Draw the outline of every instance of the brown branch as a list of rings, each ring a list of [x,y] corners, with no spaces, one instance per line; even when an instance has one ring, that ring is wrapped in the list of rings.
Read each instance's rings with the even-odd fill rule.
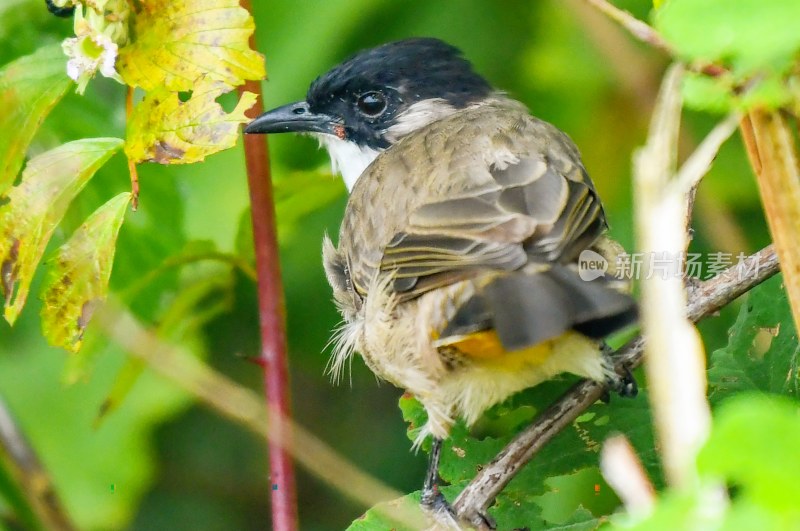
[[[0,398],[0,461],[4,462],[14,479],[16,484],[20,485],[22,494],[41,525],[48,529],[60,531],[70,531],[74,528],[57,495],[50,477],[22,432],[17,427],[4,401]]]
[[[584,380],[576,384],[557,401],[540,415],[534,423],[519,434],[496,456],[494,460],[483,468],[457,498],[453,505],[458,517],[480,529],[483,521],[479,515],[485,512],[494,499],[523,466],[548,442],[600,398],[606,390],[603,385],[593,381]],[[704,319],[752,288],[777,273],[779,269],[778,260],[774,247],[770,245],[710,280],[698,283],[688,289],[687,317],[694,322]],[[618,369],[637,367],[642,361],[645,340],[640,335],[623,347],[615,357]]]
[[[261,349],[258,361],[264,372],[265,391],[269,416],[270,430],[269,450],[271,494],[272,526],[273,531],[293,531],[298,529],[295,476],[291,457],[286,448],[291,446],[290,428],[286,420],[291,418],[285,323],[285,309],[279,261],[275,212],[268,150],[265,136],[245,135],[243,140],[247,171],[256,262]],[[246,113],[251,120],[263,112],[261,82],[247,81],[240,89],[240,93],[247,91],[258,95],[257,103]],[[241,4],[248,12],[252,12],[251,0],[242,0]],[[255,49],[255,33],[250,35],[250,47]]]

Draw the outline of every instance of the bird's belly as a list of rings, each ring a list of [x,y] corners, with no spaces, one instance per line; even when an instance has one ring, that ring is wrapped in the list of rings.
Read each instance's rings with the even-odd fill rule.
[[[554,339],[518,351],[505,351],[493,330],[475,332],[465,336],[443,348],[437,345],[438,331],[442,330],[455,301],[469,291],[468,286],[453,286],[398,305],[387,299],[383,305],[369,300],[358,320],[362,332],[357,347],[368,366],[379,376],[412,393],[422,402],[429,414],[429,422],[425,432],[446,438],[453,421],[460,416],[469,424],[474,423],[486,409],[523,389],[534,386],[565,371],[598,380],[603,379],[605,369],[601,353],[597,343],[576,332],[568,332]]]

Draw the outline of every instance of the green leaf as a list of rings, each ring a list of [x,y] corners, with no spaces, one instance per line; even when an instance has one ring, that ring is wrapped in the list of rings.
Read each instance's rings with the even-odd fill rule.
[[[0,136],[0,195],[4,194],[13,183],[21,167],[26,150],[39,126],[52,108],[66,92],[71,83],[66,74],[66,60],[59,44],[39,49],[33,54],[16,60],[0,69],[0,131],[4,132]]]
[[[800,522],[800,481],[800,455],[797,451],[797,444],[800,439],[800,404],[784,398],[748,394],[728,400],[718,408],[712,435],[698,457],[698,467],[701,473],[725,478],[742,489],[735,500],[754,504],[792,519],[787,521]]]
[[[730,76],[723,76],[716,78],[688,71],[684,76],[682,89],[685,105],[689,108],[697,110],[718,113],[724,113],[729,112],[734,104],[733,95],[733,81]]]
[[[780,275],[751,290],[731,330],[728,345],[711,354],[711,367],[708,374],[712,402],[717,402],[726,397],[742,391],[758,391],[782,394],[797,397],[800,384],[798,373],[798,340],[786,294]]]
[[[225,85],[205,79],[198,83],[189,100],[182,103],[177,94],[161,87],[148,94],[136,108],[128,127],[125,154],[135,163],[146,161],[168,164],[187,164],[202,161],[206,156],[234,146],[239,136],[239,125],[249,120],[244,114],[255,102],[256,96],[248,91],[243,94],[235,109],[227,114],[216,99],[229,90]]]
[[[62,218],[69,204],[97,170],[122,146],[123,140],[112,138],[96,138],[70,142],[36,157],[29,162],[23,173],[21,183],[9,191],[7,203],[0,206],[0,278],[5,300],[5,318],[12,325],[24,305],[35,269],[55,228]]]
[[[777,73],[786,71],[794,61],[795,55],[800,48],[800,33],[790,21],[800,20],[800,2],[793,0],[671,0],[657,12],[655,19],[656,28],[681,56],[691,61],[720,62],[730,65],[736,73],[747,73],[764,70]]]
[[[600,522],[592,513],[583,507],[579,507],[570,517],[568,520],[561,524],[550,526],[546,528],[552,530],[577,531],[587,531],[596,529]]]
[[[93,312],[106,299],[116,245],[117,236],[132,194],[126,192],[116,196],[95,211],[55,254],[42,290],[43,306],[41,310],[43,334],[51,344],[75,352],[80,349],[84,332]]]
[[[418,529],[429,529],[432,523],[421,510],[419,506],[420,497],[418,493],[413,493],[398,499],[376,505],[348,526],[347,531],[380,531],[391,529],[394,531],[412,531]],[[399,524],[397,521],[387,516],[385,513],[407,504],[416,513],[411,516],[415,519],[413,526]]]
[[[702,477],[699,484],[680,491],[669,491],[661,496],[654,512],[644,521],[634,522],[629,515],[617,515],[612,520],[623,528],[646,531],[680,529],[720,529],[748,531],[754,529],[795,529],[800,521],[800,483],[796,480],[800,474],[800,458],[797,451],[797,442],[800,438],[800,404],[785,398],[747,393],[727,400],[715,410],[715,416],[710,437],[698,457],[698,471]],[[729,507],[721,504],[718,487],[721,481],[732,487]]]
[[[500,494],[490,512],[502,530],[520,527],[547,528],[566,524],[559,522],[548,521],[541,512],[549,500],[544,495],[552,492],[548,482],[551,477],[572,474],[582,469],[597,466],[599,449],[603,440],[612,433],[623,432],[633,444],[652,477],[659,483],[658,461],[654,445],[646,390],[642,389],[636,399],[621,399],[614,397],[610,404],[596,404],[568,428],[564,430],[549,443],[526,465]],[[455,486],[456,493],[521,430],[566,389],[569,381],[557,380],[544,383],[516,395],[487,411],[470,432],[461,421],[452,428],[451,435],[445,442],[439,470],[442,479]],[[411,395],[406,395],[399,401],[403,416],[409,424],[409,438],[413,440],[427,419],[424,408]],[[587,489],[583,497],[574,497],[574,511],[578,511],[581,505],[589,505],[595,495],[595,491]],[[427,440],[422,447],[427,450],[430,444]],[[586,526],[596,526],[596,522],[587,522]]]
[[[800,46],[800,33],[787,21],[800,19],[800,2],[793,0],[738,0],[734,2],[727,0],[670,0],[655,16],[656,27],[682,58],[690,62],[717,63],[730,71],[715,77],[697,75],[689,77],[684,88],[688,103],[691,107],[705,110],[726,111],[732,107],[747,109],[763,106],[773,108],[781,107],[792,99],[786,77],[795,62]],[[746,90],[732,90],[737,86]]]
[[[235,87],[250,79],[262,79],[265,75],[263,56],[249,48],[249,38],[254,29],[253,19],[237,0],[142,0],[135,16],[133,33],[136,37],[133,44],[120,50],[117,68],[126,83],[149,91],[162,87],[172,91],[192,90],[197,80],[204,76],[223,83],[229,87]]]

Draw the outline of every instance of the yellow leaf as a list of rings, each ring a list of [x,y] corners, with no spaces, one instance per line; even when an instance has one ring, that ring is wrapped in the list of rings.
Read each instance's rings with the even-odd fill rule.
[[[33,275],[51,236],[73,199],[95,173],[122,145],[123,140],[112,138],[93,138],[70,142],[31,159],[23,172],[21,183],[10,190],[7,203],[0,206],[0,283],[5,299],[5,318],[11,325],[15,321],[25,302]]]
[[[129,192],[118,194],[95,211],[57,252],[51,263],[42,291],[43,306],[41,311],[43,334],[50,343],[75,352],[79,350],[85,329],[95,308],[106,298],[115,250],[116,239],[131,197]]]
[[[257,96],[248,92],[243,94],[235,109],[228,115],[215,99],[228,90],[226,86],[218,82],[202,80],[197,85],[189,101],[181,102],[177,93],[171,92],[164,88],[157,89],[147,95],[135,109],[128,127],[125,152],[129,159],[136,163],[144,161],[157,162],[163,164],[186,164],[203,160],[206,156],[234,146],[238,137],[240,124],[249,120],[244,114],[255,102]]]
[[[240,7],[238,0],[142,0],[136,4],[140,9],[135,15],[133,33],[136,37],[132,44],[120,50],[117,68],[126,83],[149,91],[161,87],[174,91],[192,90],[196,81],[202,76],[219,81],[230,87],[241,85],[246,79],[262,79],[265,75],[263,56],[250,49],[248,40],[254,29],[253,19],[246,10]]]

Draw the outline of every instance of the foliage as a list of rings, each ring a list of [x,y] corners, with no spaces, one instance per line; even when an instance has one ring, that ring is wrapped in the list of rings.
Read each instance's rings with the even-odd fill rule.
[[[729,341],[726,347],[713,352],[708,376],[711,389],[711,401],[717,402],[741,392],[754,391],[779,394],[797,399],[800,380],[798,376],[798,341],[785,291],[778,277],[768,281],[751,292],[731,330]]]
[[[251,97],[231,93],[242,80],[263,78],[263,61],[246,43],[254,27],[271,64],[266,107],[300,99],[312,78],[358,49],[409,35],[435,35],[460,46],[482,74],[574,138],[604,201],[614,237],[631,247],[630,155],[641,142],[663,59],[572,5],[550,2],[460,0],[456,3],[378,0],[308,3],[285,0],[256,4],[252,19],[232,0],[130,2],[136,8],[112,23],[82,5],[80,26],[50,17],[39,0],[7,0],[0,5],[0,124],[9,134],[0,135],[0,262],[20,263],[12,291],[17,302],[23,288],[42,294],[46,303],[27,296],[27,312],[14,305],[15,328],[0,323],[0,390],[49,471],[71,517],[80,529],[264,529],[268,490],[263,443],[192,403],[189,397],[113,346],[92,323],[84,330],[80,311],[87,302],[110,294],[166,339],[177,342],[245,385],[259,387],[257,369],[241,359],[257,352],[252,250],[241,150],[232,144]],[[490,512],[502,528],[592,529],[599,525],[681,528],[714,492],[705,487],[720,479],[733,488],[730,506],[716,520],[726,528],[758,528],[795,515],[783,496],[797,496],[788,480],[798,466],[788,445],[796,438],[796,404],[760,395],[797,396],[796,335],[778,278],[751,293],[746,303],[700,325],[710,358],[708,374],[715,430],[697,463],[704,482],[695,492],[665,491],[650,422],[646,381],[638,398],[596,405],[554,440],[506,489]],[[320,354],[337,319],[319,260],[320,235],[337,226],[344,197],[342,184],[327,177],[327,162],[308,139],[271,138],[297,418],[369,472],[417,499],[426,457],[409,453],[394,388],[379,386],[359,361],[354,362],[351,388],[332,387],[323,375],[327,354]],[[797,110],[797,36],[786,21],[797,20],[795,1],[668,0],[620,0],[614,3],[651,22],[681,57],[696,65],[721,64],[721,73],[695,72],[683,89],[692,109],[720,112],[763,104]],[[734,140],[722,152],[698,193],[693,251],[753,252],[770,241],[741,144]],[[450,501],[483,464],[572,381],[566,378],[527,391],[492,409],[471,432],[459,425],[443,456],[444,493]],[[660,493],[653,519],[639,522],[613,517],[620,503],[597,470],[599,447],[613,431],[628,436]],[[300,506],[302,529],[384,529],[378,510],[352,522],[365,509],[301,475]],[[48,202],[39,192],[49,181],[34,179],[39,159],[110,138],[124,139],[124,156],[111,156],[90,175],[47,173],[47,179],[85,180],[61,187],[63,199]],[[0,463],[0,526],[37,522]],[[140,164],[141,200],[138,212],[126,212],[127,158]],[[686,119],[687,138],[701,138],[714,118],[694,111]],[[412,429],[425,420],[417,403],[404,397],[400,406]],[[39,325],[45,323],[48,340],[81,351],[65,358],[45,344]],[[11,261],[11,235],[25,233],[27,250]],[[136,88],[129,117],[120,80]],[[65,75],[68,59],[79,72],[75,84]],[[113,73],[104,68],[113,48],[117,46]],[[90,164],[80,149],[70,156]],[[78,286],[65,278],[94,279]],[[58,43],[71,41],[66,58]],[[33,272],[44,257],[43,275]]]
[[[70,84],[69,79],[63,75],[63,55],[56,46],[42,47],[35,53],[21,58],[0,69],[0,127],[4,131],[17,133],[3,135],[0,139],[0,194],[4,194],[13,183],[22,164],[26,150],[38,126],[52,107],[63,96]]]
[[[128,126],[128,141],[125,148],[126,155],[134,163],[145,161],[166,164],[189,164],[201,161],[208,155],[234,146],[239,134],[239,124],[247,120],[243,113],[255,103],[255,95],[246,92],[232,113],[225,113],[216,99],[229,89],[221,83],[202,78],[195,85],[190,98],[186,102],[181,101],[178,94],[161,87],[147,94],[135,110]]]
[[[65,244],[61,246],[53,259],[54,263],[42,290],[44,304],[42,310],[44,334],[51,344],[63,347],[74,352],[78,351],[88,322],[93,312],[104,300],[111,271],[117,236],[130,200],[130,193],[123,193],[114,197],[93,213]]]
[[[702,483],[689,491],[668,491],[649,518],[638,521],[626,515],[614,519],[615,524],[623,528],[642,529],[715,528],[730,529],[787,529],[798,520],[796,474],[800,472],[800,461],[792,448],[799,435],[797,387],[800,382],[797,373],[797,336],[780,277],[774,278],[751,291],[731,330],[728,345],[712,353],[709,374],[712,402],[718,406],[711,435],[698,457],[697,465]],[[708,513],[707,503],[720,497],[720,481],[732,489],[730,506],[717,513]]]
[[[781,398],[743,393],[722,403],[717,412],[712,433],[697,459],[702,483],[690,492],[670,492],[665,495],[651,516],[639,522],[631,522],[630,518],[620,517],[615,520],[620,528],[641,530],[664,529],[792,529],[800,517],[800,513],[796,501],[800,492],[795,479],[800,471],[800,461],[794,449],[794,443],[800,435],[797,402]],[[729,488],[730,504],[721,512],[708,511],[708,502],[718,500],[722,495],[720,481]]]
[[[655,18],[656,27],[673,46],[680,57],[694,64],[716,64],[724,67],[725,71],[713,76],[697,74],[687,80],[686,89],[687,104],[700,109],[723,110],[731,108],[778,107],[786,105],[797,99],[797,54],[800,49],[800,36],[784,21],[800,18],[800,4],[792,0],[774,0],[767,2],[756,0],[738,0],[734,2],[723,0],[670,0],[660,9]]]
[[[0,225],[2,232],[0,243],[0,257],[2,261],[2,285],[5,298],[5,318],[13,325],[25,301],[33,274],[56,227],[63,217],[70,203],[94,174],[122,145],[122,140],[109,138],[74,141],[40,155],[30,160],[19,185],[13,188],[8,195],[6,204],[0,207]],[[58,311],[59,307],[53,307],[50,311]]]
[[[233,0],[213,0],[206,2],[141,2],[132,13],[126,0],[115,0],[101,4],[77,3],[74,25],[76,36],[64,41],[64,51],[69,58],[65,72],[78,82],[78,91],[82,93],[95,72],[149,90],[130,118],[124,149],[131,164],[147,160],[165,164],[192,163],[235,144],[239,124],[247,120],[243,112],[254,104],[254,94],[245,93],[233,113],[225,113],[215,99],[246,80],[263,78],[263,58],[248,47],[247,39],[253,30],[252,17]],[[9,200],[0,213],[4,228],[0,244],[6,319],[12,325],[25,302],[28,286],[50,236],[71,202],[95,171],[113,154],[105,139],[74,142],[31,160],[18,185],[8,195]],[[9,127],[20,126],[20,134],[0,147],[8,156],[0,187],[10,180],[41,120],[63,94],[66,83],[63,75],[51,85],[59,66],[52,47],[47,47],[6,67],[0,77],[0,109]],[[54,343],[76,351],[80,346],[80,339],[65,340],[62,331],[74,326],[77,317],[80,338],[93,312],[74,308],[74,301],[53,295],[59,288],[50,283],[43,312],[45,336]],[[86,223],[96,226],[83,246],[107,247],[102,255],[111,257],[122,215],[108,216],[100,209]],[[70,276],[99,279],[91,289],[102,299],[109,280],[110,261],[97,276],[92,261],[73,260]],[[179,100],[178,90],[195,90],[187,102]],[[70,246],[60,250],[61,259],[74,251]],[[33,85],[33,90],[21,97],[19,91]],[[133,204],[138,204],[138,189],[134,187]],[[114,234],[110,239],[100,236]],[[95,152],[102,156],[91,158]]]

